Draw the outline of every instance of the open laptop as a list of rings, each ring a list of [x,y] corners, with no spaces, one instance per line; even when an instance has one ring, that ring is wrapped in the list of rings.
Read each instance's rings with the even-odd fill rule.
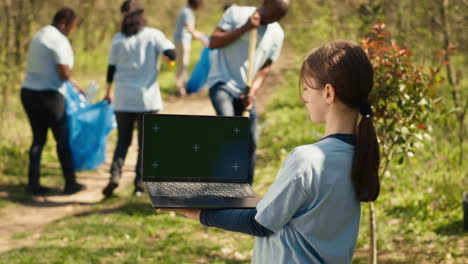
[[[179,115],[145,114],[143,126],[143,183],[152,203],[155,208],[255,208],[259,200],[248,181],[249,120],[245,117],[200,116],[188,115]]]

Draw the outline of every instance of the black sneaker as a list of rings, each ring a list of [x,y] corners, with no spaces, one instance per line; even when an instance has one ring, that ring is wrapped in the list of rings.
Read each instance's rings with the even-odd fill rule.
[[[44,186],[40,186],[34,187],[28,186],[26,189],[26,193],[30,194],[31,195],[40,195],[49,193],[53,189]]]
[[[107,198],[111,197],[113,195],[113,191],[118,187],[118,184],[114,182],[109,182],[109,184],[103,189],[102,194]]]
[[[67,186],[65,188],[63,193],[66,195],[71,195],[84,190],[86,189],[86,185],[77,183],[75,183],[75,184]]]
[[[144,188],[141,186],[136,186],[133,193],[136,197],[141,197],[144,192]]]

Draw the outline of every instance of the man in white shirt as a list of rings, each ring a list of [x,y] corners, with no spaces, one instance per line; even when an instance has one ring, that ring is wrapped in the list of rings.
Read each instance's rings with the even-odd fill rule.
[[[226,10],[216,29],[210,39],[210,48],[218,50],[211,60],[211,70],[207,82],[210,89],[210,97],[217,114],[224,116],[241,116],[245,109],[250,111],[250,143],[249,154],[250,158],[249,173],[249,179],[252,183],[255,165],[256,135],[256,119],[255,96],[270,71],[272,63],[279,58],[284,38],[284,33],[278,21],[285,16],[289,7],[289,0],[265,0],[260,8],[241,6],[232,6]],[[250,32],[255,27],[258,31],[254,64],[255,75],[251,88],[247,87],[248,48],[249,44]]]

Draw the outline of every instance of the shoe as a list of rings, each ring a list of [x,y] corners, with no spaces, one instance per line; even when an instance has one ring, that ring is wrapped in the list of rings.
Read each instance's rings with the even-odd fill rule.
[[[187,92],[185,88],[180,88],[182,89],[178,89],[177,92],[177,96],[180,97],[185,97],[187,96]]]
[[[69,195],[74,194],[78,192],[82,191],[86,189],[86,185],[77,183],[75,183],[75,184],[67,186],[65,188],[63,193],[66,195]]]
[[[109,182],[109,184],[103,189],[102,194],[107,198],[111,197],[113,195],[113,191],[118,187],[118,184],[113,182]]]
[[[134,192],[133,191],[134,196],[139,197],[141,197],[144,192],[144,188],[140,186],[136,186]]]
[[[46,194],[50,192],[51,192],[52,189],[44,186],[39,185],[41,186],[34,187],[28,186],[26,189],[26,193],[33,195],[37,195]]]

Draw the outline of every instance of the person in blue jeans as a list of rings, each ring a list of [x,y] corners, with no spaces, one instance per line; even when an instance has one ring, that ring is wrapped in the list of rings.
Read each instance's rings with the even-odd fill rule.
[[[162,32],[154,28],[147,27],[142,5],[136,0],[128,0],[121,5],[121,12],[123,16],[121,31],[114,35],[111,48],[107,73],[107,91],[104,99],[113,102],[117,121],[118,139],[111,166],[109,183],[102,192],[106,198],[113,195],[114,190],[118,187],[126,154],[131,143],[135,123],[137,123],[138,137],[138,154],[134,184],[134,194],[139,197],[144,190],[142,184],[142,155],[143,113],[156,113],[163,108],[160,88],[158,82],[158,72],[157,68],[159,56],[162,54],[173,62],[176,57],[173,43],[169,41]],[[116,86],[113,98],[111,94],[112,84],[115,79]]]
[[[37,32],[32,39],[29,49],[26,75],[21,91],[21,100],[33,132],[33,141],[29,153],[28,185],[25,192],[34,195],[49,193],[51,189],[40,184],[40,163],[42,151],[46,142],[48,129],[51,128],[57,144],[57,152],[65,181],[64,194],[72,194],[84,190],[86,186],[77,182],[69,142],[69,129],[65,112],[66,81],[74,82],[71,76],[74,60],[73,50],[67,37],[73,30],[78,20],[76,13],[71,8],[62,8],[55,14],[51,25],[47,25]],[[83,93],[83,91],[75,85],[78,90]]]
[[[260,8],[245,6],[231,6],[226,10],[217,27],[211,36],[209,47],[217,50],[210,59],[210,72],[207,79],[207,84],[210,88],[209,95],[217,115],[224,116],[241,116],[244,111],[250,111],[250,118],[249,173],[248,178],[251,184],[253,182],[255,165],[255,154],[257,142],[256,129],[257,121],[255,99],[256,94],[270,71],[273,62],[279,58],[284,38],[284,33],[278,21],[285,16],[289,7],[289,0],[265,0]],[[247,70],[250,31],[255,28],[258,30],[258,34],[255,53],[254,68],[255,76],[251,87],[247,87]]]
[[[360,202],[376,201],[380,191],[378,172],[379,164],[379,147],[372,119],[372,109],[368,101],[373,85],[373,68],[365,52],[360,46],[344,41],[335,41],[321,47],[309,55],[303,64],[300,75],[301,83],[301,98],[312,121],[316,123],[325,124],[325,136],[316,143],[299,146],[292,150],[282,165],[275,180],[255,209],[237,209],[209,210],[191,209],[175,210],[192,219],[199,221],[204,225],[256,236],[253,254],[252,263],[317,263],[338,264],[351,263],[358,235],[361,211]]]

